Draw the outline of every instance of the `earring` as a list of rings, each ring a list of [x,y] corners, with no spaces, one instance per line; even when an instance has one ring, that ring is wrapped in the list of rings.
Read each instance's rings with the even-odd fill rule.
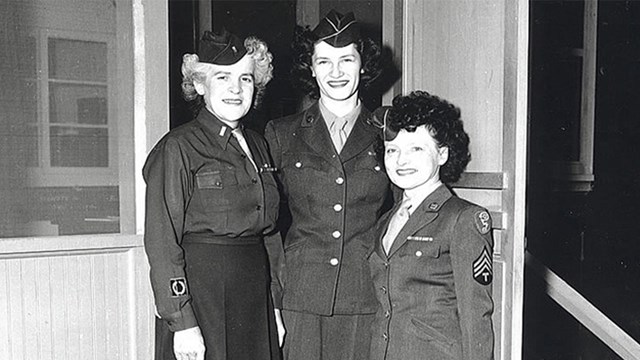
[[[364,74],[364,69],[361,69],[360,72],[362,74]]]

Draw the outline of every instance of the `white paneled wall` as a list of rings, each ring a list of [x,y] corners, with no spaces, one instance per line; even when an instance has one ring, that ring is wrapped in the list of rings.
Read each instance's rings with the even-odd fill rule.
[[[139,237],[131,236],[98,237],[92,236],[90,246],[82,246],[82,238],[22,239],[22,243],[0,240],[0,245],[3,249],[0,259],[0,344],[0,359],[14,360],[81,359],[150,359],[153,313],[148,282],[147,264]]]

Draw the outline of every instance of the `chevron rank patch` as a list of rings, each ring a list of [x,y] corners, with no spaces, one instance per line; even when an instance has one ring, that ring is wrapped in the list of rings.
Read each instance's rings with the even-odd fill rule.
[[[482,235],[486,234],[490,231],[492,227],[492,223],[491,218],[488,212],[483,210],[484,211],[479,211],[475,213],[474,220],[477,229]]]
[[[183,276],[179,278],[171,278],[170,281],[171,296],[174,297],[178,297],[188,295],[188,289],[187,285],[186,280]]]
[[[485,246],[482,252],[478,258],[473,262],[473,276],[476,281],[482,285],[487,285],[491,284],[493,276],[492,267],[492,259],[489,251],[486,246]]]

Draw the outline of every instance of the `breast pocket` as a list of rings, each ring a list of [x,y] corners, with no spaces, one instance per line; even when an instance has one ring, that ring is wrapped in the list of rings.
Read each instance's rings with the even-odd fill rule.
[[[355,198],[377,201],[384,192],[388,185],[388,179],[384,168],[381,161],[377,160],[377,155],[371,149],[364,152],[348,162],[345,166],[348,170],[349,174],[349,181],[352,185],[351,190]]]
[[[399,253],[399,257],[411,257],[415,258],[415,261],[426,261],[429,259],[436,259],[440,258],[441,254],[441,248],[439,244],[429,241],[407,240],[405,244],[401,249]]]
[[[227,211],[231,207],[234,194],[237,196],[237,187],[238,183],[234,169],[221,169],[219,170],[204,170],[196,174],[195,179],[195,190],[194,195],[202,204],[206,212],[215,212]]]
[[[281,171],[287,191],[291,201],[298,199],[305,198],[311,190],[327,177],[327,174],[336,170],[321,157],[313,153],[301,152],[299,153],[287,153],[283,154],[282,168]]]

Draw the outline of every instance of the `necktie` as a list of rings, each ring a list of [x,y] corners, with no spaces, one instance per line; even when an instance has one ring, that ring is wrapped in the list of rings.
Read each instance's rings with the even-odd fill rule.
[[[405,197],[402,202],[400,206],[389,222],[387,230],[382,240],[384,251],[388,254],[396,237],[409,219],[409,210],[411,207],[410,198]]]
[[[257,171],[257,167],[253,159],[249,148],[245,138],[244,137],[240,128],[237,128],[232,130],[232,135],[235,137],[243,151],[247,156],[256,171]]]
[[[345,129],[347,122],[344,118],[336,118],[332,123],[330,127],[330,131],[333,142],[337,152],[340,153],[347,139],[347,134]]]

